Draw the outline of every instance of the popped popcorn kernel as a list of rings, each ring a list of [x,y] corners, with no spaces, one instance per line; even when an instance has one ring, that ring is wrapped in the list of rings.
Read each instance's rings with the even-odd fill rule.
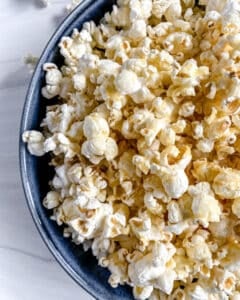
[[[118,91],[123,94],[131,94],[137,92],[141,87],[141,83],[136,74],[136,73],[133,72],[128,70],[122,70],[118,75],[115,80],[115,85]]]

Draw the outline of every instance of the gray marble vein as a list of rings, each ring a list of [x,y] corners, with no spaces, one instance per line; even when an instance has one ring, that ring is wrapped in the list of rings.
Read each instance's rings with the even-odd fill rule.
[[[46,258],[35,254],[22,249],[16,248],[17,247],[12,247],[5,245],[0,245],[0,251],[2,250],[9,251],[7,252],[11,251],[16,252],[17,256],[19,254],[28,256],[34,259],[40,260],[41,262],[48,263],[53,263],[57,262],[53,259]]]

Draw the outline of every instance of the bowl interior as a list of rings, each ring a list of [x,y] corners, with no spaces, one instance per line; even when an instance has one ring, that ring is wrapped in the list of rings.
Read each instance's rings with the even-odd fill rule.
[[[42,205],[42,200],[49,189],[48,184],[49,180],[53,177],[53,170],[48,166],[49,156],[38,158],[30,155],[20,138],[20,166],[23,184],[28,204],[34,220],[40,233],[50,250],[59,262],[72,278],[97,299],[102,300],[112,300],[116,299],[127,300],[133,299],[131,290],[128,286],[123,286],[116,289],[111,288],[108,282],[109,272],[98,265],[96,260],[90,251],[84,252],[81,246],[77,246],[69,239],[63,238],[63,228],[59,227],[55,222],[49,219],[51,212],[47,211]],[[80,29],[82,25],[85,21],[94,20],[97,24],[106,11],[110,11],[115,1],[111,0],[85,0],[75,9],[54,34],[44,51],[41,57],[32,79],[27,95],[22,117],[20,136],[26,130],[33,129],[40,130],[40,123],[45,114],[46,106],[51,104],[41,96],[41,89],[44,84],[44,73],[41,66],[46,62],[53,62],[60,65],[64,62],[58,50],[58,44],[62,36],[70,35],[74,28]]]

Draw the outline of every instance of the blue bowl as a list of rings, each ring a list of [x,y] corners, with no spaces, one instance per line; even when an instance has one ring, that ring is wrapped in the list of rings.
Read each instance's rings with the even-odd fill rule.
[[[20,166],[22,181],[28,205],[34,221],[44,241],[58,262],[77,283],[94,297],[100,300],[128,300],[133,299],[131,288],[127,286],[122,286],[115,289],[111,288],[107,281],[110,274],[107,269],[100,267],[90,251],[84,253],[82,246],[78,246],[71,242],[71,240],[63,237],[63,228],[59,226],[49,218],[51,213],[42,206],[42,200],[49,189],[48,184],[49,180],[53,177],[53,170],[48,166],[49,156],[40,157],[40,158],[30,155],[21,139],[21,135],[25,130],[34,129],[39,130],[41,121],[45,114],[47,101],[42,98],[41,89],[44,84],[44,73],[41,68],[45,62],[53,62],[60,66],[63,62],[63,59],[60,54],[58,48],[58,44],[62,36],[66,36],[71,35],[73,28],[80,28],[85,21],[93,20],[97,23],[103,17],[104,13],[111,10],[115,1],[111,0],[85,0],[69,15],[55,33],[46,47],[40,59],[32,78],[27,95],[24,107],[23,112],[20,130],[20,144],[19,148],[20,158]]]

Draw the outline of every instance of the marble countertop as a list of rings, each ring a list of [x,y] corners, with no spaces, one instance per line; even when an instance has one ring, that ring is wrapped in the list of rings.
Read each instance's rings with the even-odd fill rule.
[[[23,62],[23,58],[29,53],[38,56],[57,26],[66,14],[64,8],[70,0],[51,0],[52,5],[47,8],[42,8],[39,4],[39,0],[0,0],[0,7],[0,98],[0,202],[1,206],[0,211],[0,300],[67,300],[71,299],[88,300],[93,299],[65,273],[55,260],[41,239],[32,220],[26,204],[24,195],[20,180],[18,164],[18,151],[19,127],[22,109],[28,84],[31,76]]]

